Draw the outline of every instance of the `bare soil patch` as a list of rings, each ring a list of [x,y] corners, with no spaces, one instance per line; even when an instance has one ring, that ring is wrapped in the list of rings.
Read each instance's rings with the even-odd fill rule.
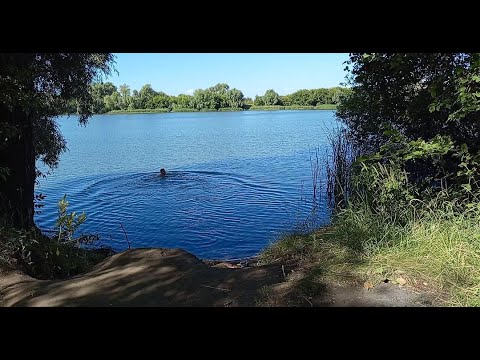
[[[253,266],[249,263],[239,263],[204,261],[181,249],[135,249],[113,255],[97,265],[88,273],[64,280],[38,280],[12,269],[0,268],[0,306],[180,306],[226,307],[239,306],[431,306],[432,302],[423,294],[417,294],[409,289],[391,284],[380,284],[371,289],[366,289],[359,285],[338,286],[333,284],[320,284],[314,296],[288,297],[300,280],[285,275],[285,269],[278,265]]]

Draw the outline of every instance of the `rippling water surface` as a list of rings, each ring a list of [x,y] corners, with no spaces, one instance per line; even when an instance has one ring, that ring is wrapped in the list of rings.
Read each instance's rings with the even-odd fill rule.
[[[93,116],[86,127],[78,126],[75,117],[59,118],[60,128],[67,141],[69,151],[62,155],[59,167],[45,179],[41,179],[35,191],[46,195],[45,206],[35,220],[41,229],[52,229],[57,215],[56,203],[65,193],[70,203],[69,211],[86,211],[88,221],[79,229],[85,233],[98,233],[101,237],[101,243],[122,251],[128,247],[120,223],[124,225],[132,247],[178,247],[186,249],[201,258],[220,259],[237,259],[255,255],[280,234],[298,228],[308,217],[311,211],[312,179],[311,157],[317,147],[322,155],[326,150],[326,135],[336,124],[333,111],[295,111],[222,113],[182,113]],[[323,199],[316,217],[317,224],[327,223],[330,219]],[[169,174],[164,178],[159,177],[158,172],[163,166]]]

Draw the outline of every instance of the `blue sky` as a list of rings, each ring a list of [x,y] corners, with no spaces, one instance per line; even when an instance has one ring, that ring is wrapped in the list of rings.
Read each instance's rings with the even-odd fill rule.
[[[308,53],[304,54],[296,53],[279,54],[271,53],[191,53],[149,53],[145,54],[121,53],[116,55],[116,68],[120,74],[113,73],[106,81],[110,81],[116,85],[126,84],[130,86],[131,90],[139,89],[145,84],[150,83],[154,90],[164,92],[170,95],[177,95],[181,93],[191,94],[196,89],[209,87],[219,83],[227,83],[230,87],[240,89],[246,97],[253,97],[257,95],[263,95],[267,89],[275,89],[281,96],[301,89],[307,89],[337,86],[345,80],[344,63],[348,58],[348,54],[322,53]]]

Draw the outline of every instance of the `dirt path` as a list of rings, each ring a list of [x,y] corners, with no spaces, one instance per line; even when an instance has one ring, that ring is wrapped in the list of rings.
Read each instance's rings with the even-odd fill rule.
[[[116,254],[108,258],[88,273],[66,280],[47,281],[34,279],[17,271],[0,270],[0,306],[220,306],[255,306],[259,295],[267,288],[282,287],[286,282],[281,266],[273,265],[233,269],[209,266],[188,252],[178,249],[135,249]],[[393,285],[385,284],[371,290],[355,287],[350,288],[326,285],[322,296],[306,300],[306,305],[317,306],[425,306],[429,304],[425,297]]]

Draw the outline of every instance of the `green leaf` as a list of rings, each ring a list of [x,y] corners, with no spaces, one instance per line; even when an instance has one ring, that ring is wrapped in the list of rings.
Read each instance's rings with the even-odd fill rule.
[[[470,184],[462,184],[462,186],[466,191],[471,192],[472,189]]]
[[[473,75],[472,78],[472,80],[476,82],[480,82],[480,76],[478,75]]]

